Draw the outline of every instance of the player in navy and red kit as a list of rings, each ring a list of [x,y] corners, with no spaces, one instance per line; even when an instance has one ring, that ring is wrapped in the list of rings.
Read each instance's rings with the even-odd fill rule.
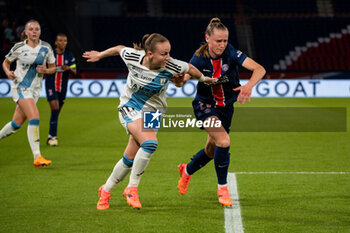
[[[227,178],[230,154],[229,155],[230,143],[229,131],[234,110],[233,103],[237,101],[243,105],[248,98],[249,103],[253,86],[257,84],[265,74],[265,69],[260,65],[243,53],[228,43],[228,30],[224,24],[217,18],[213,18],[210,22],[206,29],[205,35],[206,43],[199,48],[193,56],[190,63],[200,70],[204,75],[218,79],[217,83],[210,85],[202,83],[198,83],[196,96],[192,104],[196,118],[203,121],[210,119],[215,120],[220,120],[222,124],[221,128],[206,127],[208,138],[205,147],[198,152],[188,164],[182,163],[179,165],[180,179],[178,183],[179,192],[183,195],[186,193],[191,175],[204,166],[213,158],[218,180],[218,189],[217,194],[221,205],[228,206],[232,206],[232,201],[228,192],[227,183]],[[238,71],[241,66],[253,72],[251,77],[247,84],[240,86]],[[182,85],[190,78],[187,74],[183,77],[178,77],[177,87]]]
[[[56,37],[55,43],[56,49],[55,48],[54,53],[56,60],[56,66],[57,68],[55,73],[51,75],[47,75],[45,82],[47,99],[50,105],[51,110],[50,125],[49,134],[47,144],[51,146],[58,146],[57,133],[58,117],[61,109],[65,101],[67,89],[69,72],[76,76],[76,68],[75,59],[73,55],[70,51],[66,50],[67,42],[67,37],[64,33],[59,33]]]

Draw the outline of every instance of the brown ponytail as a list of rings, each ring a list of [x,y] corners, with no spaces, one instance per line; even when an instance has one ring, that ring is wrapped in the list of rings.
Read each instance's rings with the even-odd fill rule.
[[[212,18],[206,29],[205,34],[206,35],[211,36],[214,30],[214,29],[223,30],[228,30],[226,26],[223,24],[219,18]],[[209,57],[208,49],[208,45],[207,43],[203,43],[196,51],[195,54],[198,56],[203,53],[203,56],[207,58]]]
[[[155,48],[156,43],[169,42],[169,40],[167,38],[160,34],[156,33],[152,33],[151,35],[149,34],[145,34],[142,39],[142,42],[138,44],[136,43],[133,44],[135,49],[140,50],[142,50],[154,52]]]

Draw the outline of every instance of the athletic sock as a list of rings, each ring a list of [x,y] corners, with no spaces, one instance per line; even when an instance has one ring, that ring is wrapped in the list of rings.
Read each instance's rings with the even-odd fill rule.
[[[61,111],[57,110],[52,110],[51,113],[50,120],[50,124],[49,135],[53,136],[51,137],[56,137],[57,135],[58,120],[59,112]]]
[[[141,177],[145,170],[150,160],[152,155],[155,151],[158,145],[157,141],[153,140],[149,140],[142,143],[141,142],[140,148],[136,154],[130,176],[128,187],[138,187]]]
[[[41,155],[40,150],[40,144],[39,125],[39,118],[37,118],[29,120],[27,131],[28,140],[35,160]]]
[[[195,173],[198,170],[206,165],[212,158],[209,158],[206,154],[204,149],[201,149],[201,150],[197,152],[197,154],[192,157],[191,162],[187,164],[186,171],[187,175],[191,175]]]
[[[8,136],[9,136],[17,131],[21,126],[21,125],[16,124],[13,120],[12,121],[7,123],[0,131],[0,139],[4,138]]]
[[[133,164],[133,160],[130,159],[124,154],[122,159],[119,160],[115,166],[110,176],[106,182],[104,189],[105,191],[109,192],[121,181],[126,177],[131,170],[131,168]]]
[[[219,185],[223,185],[227,184],[228,166],[229,168],[230,156],[229,151],[230,147],[223,148],[221,147],[216,146],[214,154],[214,162],[217,176],[218,182]]]

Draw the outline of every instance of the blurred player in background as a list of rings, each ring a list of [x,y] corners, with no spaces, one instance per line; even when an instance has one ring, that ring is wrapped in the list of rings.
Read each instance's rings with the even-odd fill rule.
[[[50,75],[46,75],[45,83],[47,100],[48,100],[51,110],[49,133],[47,141],[47,144],[51,146],[57,146],[58,144],[57,134],[58,120],[59,114],[65,101],[66,97],[68,82],[68,78],[70,73],[74,75],[77,73],[75,59],[72,53],[66,49],[67,43],[68,43],[66,34],[60,33],[56,37],[54,55],[56,59],[56,72]]]
[[[16,43],[7,55],[2,65],[7,77],[12,80],[11,89],[12,98],[16,103],[16,108],[11,122],[7,123],[0,131],[0,139],[8,136],[14,133],[22,126],[26,119],[28,119],[28,126],[27,131],[28,139],[34,158],[34,165],[37,167],[50,165],[52,161],[42,158],[40,151],[39,126],[39,112],[36,105],[42,86],[42,79],[44,74],[50,74],[54,73],[56,68],[55,63],[55,58],[51,46],[47,43],[39,39],[41,32],[40,24],[35,20],[29,20],[25,26],[25,32],[27,39],[22,42]],[[15,71],[10,71],[10,64],[16,60],[16,67]]]
[[[149,35],[147,34],[143,37],[141,45],[134,44],[134,49],[120,45],[113,47],[101,52],[93,51],[86,52],[82,55],[89,62],[95,62],[103,58],[110,56],[120,55],[127,66],[129,71],[126,84],[123,92],[120,98],[120,104],[118,107],[120,120],[130,136],[129,141],[122,157],[115,166],[112,173],[104,185],[99,188],[99,194],[100,198],[97,205],[97,209],[108,209],[111,190],[131,171],[129,182],[123,193],[126,199],[128,204],[134,208],[141,209],[138,192],[138,187],[141,177],[145,170],[151,158],[152,154],[156,151],[158,144],[155,129],[144,129],[142,115],[143,110],[147,110],[156,111],[154,117],[158,117],[160,112],[164,113],[166,108],[166,91],[169,81],[173,76],[186,72],[201,82],[214,83],[216,80],[203,75],[198,69],[188,63],[170,58],[170,52],[171,48],[170,43],[166,37],[156,33]]]
[[[205,37],[206,43],[197,50],[190,61],[190,63],[200,70],[204,75],[212,77],[218,80],[216,84],[210,85],[203,83],[198,83],[196,96],[192,103],[196,119],[204,121],[210,118],[221,121],[222,125],[220,129],[208,127],[204,129],[209,133],[205,147],[197,152],[189,163],[181,163],[179,166],[180,178],[178,184],[179,192],[183,195],[186,193],[191,175],[207,164],[210,160],[214,159],[215,166],[218,182],[218,188],[217,193],[220,204],[231,207],[232,203],[227,186],[227,179],[230,156],[230,141],[229,132],[234,110],[233,104],[235,101],[244,104],[248,98],[249,103],[253,86],[257,84],[263,77],[265,73],[265,69],[260,65],[243,53],[232,46],[228,41],[229,32],[226,26],[217,18],[213,18],[207,27],[205,33]],[[239,65],[253,72],[251,77],[247,84],[240,86],[238,73]],[[176,86],[182,86],[191,77],[186,74],[183,78],[179,76],[176,82]]]

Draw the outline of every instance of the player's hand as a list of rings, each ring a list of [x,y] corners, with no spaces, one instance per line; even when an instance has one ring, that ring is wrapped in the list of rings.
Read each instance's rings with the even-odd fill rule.
[[[203,82],[207,83],[208,84],[215,84],[218,80],[218,79],[205,76],[205,78]]]
[[[9,71],[11,72],[6,73],[7,77],[11,80],[17,79],[16,78],[16,77],[14,73],[14,71]]]
[[[70,67],[66,65],[64,65],[60,67],[65,71],[71,70],[70,69]]]
[[[47,68],[45,64],[41,64],[43,65],[38,65],[36,68],[37,72],[40,73],[44,74],[47,70]]]
[[[83,57],[87,59],[87,62],[95,62],[100,60],[99,54],[101,53],[97,51],[92,50],[94,51],[88,51],[83,53]]]
[[[184,77],[185,73],[183,73],[181,74],[175,75],[169,79],[171,80],[169,81],[173,82],[176,87],[182,87],[185,83]]]
[[[245,85],[232,89],[235,91],[240,91],[240,92],[237,98],[237,102],[240,104],[244,104],[248,98],[248,102],[252,101],[251,100],[251,97],[252,87]]]

